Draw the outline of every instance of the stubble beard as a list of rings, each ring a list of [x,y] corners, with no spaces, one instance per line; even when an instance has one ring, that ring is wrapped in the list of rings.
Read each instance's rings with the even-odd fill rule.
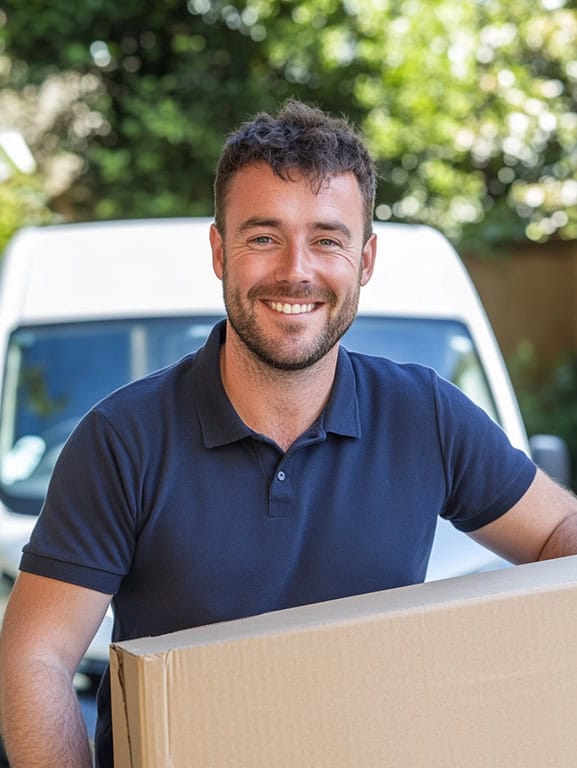
[[[228,319],[236,334],[249,352],[262,363],[278,371],[297,371],[309,368],[326,356],[339,341],[354,321],[357,312],[360,289],[360,274],[356,289],[347,295],[337,313],[332,314],[337,303],[337,296],[329,289],[319,289],[309,285],[285,286],[273,285],[269,286],[263,285],[250,290],[244,302],[239,291],[231,286],[228,277],[225,258],[223,274],[223,290]],[[286,299],[291,299],[299,303],[322,302],[330,309],[323,329],[313,339],[304,339],[301,334],[302,326],[294,322],[294,317],[285,325],[286,343],[279,344],[278,339],[270,338],[259,324],[254,309],[260,297]]]

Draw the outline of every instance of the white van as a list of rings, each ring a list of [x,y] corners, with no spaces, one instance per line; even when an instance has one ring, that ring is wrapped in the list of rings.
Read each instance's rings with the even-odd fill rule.
[[[5,253],[0,286],[0,534],[0,569],[5,579],[15,579],[22,546],[29,539],[59,449],[80,417],[92,404],[118,386],[179,358],[202,344],[214,322],[224,314],[220,283],[213,274],[208,237],[209,219],[89,223],[25,229],[16,236]],[[359,315],[343,342],[352,348],[402,361],[417,361],[431,366],[460,387],[504,428],[513,444],[528,452],[529,446],[505,366],[477,294],[455,250],[443,236],[430,227],[377,223],[378,257],[373,278],[361,292]],[[426,578],[437,579],[500,566],[505,563],[441,520]],[[110,616],[83,662],[86,667],[106,661]]]

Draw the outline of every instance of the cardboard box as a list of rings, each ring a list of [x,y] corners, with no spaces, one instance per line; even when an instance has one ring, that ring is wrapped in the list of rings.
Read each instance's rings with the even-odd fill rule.
[[[573,768],[577,763],[577,556],[563,559],[333,601],[111,646],[111,668],[116,768],[429,768]]]

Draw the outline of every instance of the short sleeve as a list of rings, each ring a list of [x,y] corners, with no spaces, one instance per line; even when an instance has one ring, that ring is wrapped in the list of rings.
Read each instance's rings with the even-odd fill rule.
[[[524,494],[530,485],[536,473],[536,466],[524,452],[512,446],[505,432],[484,411],[469,400],[457,387],[433,374],[433,382],[438,430],[446,475],[447,499],[443,516],[452,521],[455,527],[465,532],[473,531],[497,519],[511,508]]]
[[[21,570],[58,579],[111,594],[116,593],[123,577],[128,571],[133,555],[139,504],[138,489],[140,484],[134,459],[103,414],[94,409],[83,418],[66,443],[55,466],[45,501],[29,543],[24,548],[21,563]]]

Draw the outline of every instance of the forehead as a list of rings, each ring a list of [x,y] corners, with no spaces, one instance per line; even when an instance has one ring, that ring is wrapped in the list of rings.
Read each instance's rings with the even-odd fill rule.
[[[323,215],[344,220],[351,225],[362,227],[364,210],[361,191],[356,177],[351,173],[338,174],[319,182],[296,169],[291,170],[286,179],[279,178],[265,162],[245,167],[236,172],[230,180],[227,196],[225,217],[228,225],[234,226],[246,219],[258,217],[290,221],[294,219],[302,220],[305,213],[309,214],[316,220],[322,220]]]

